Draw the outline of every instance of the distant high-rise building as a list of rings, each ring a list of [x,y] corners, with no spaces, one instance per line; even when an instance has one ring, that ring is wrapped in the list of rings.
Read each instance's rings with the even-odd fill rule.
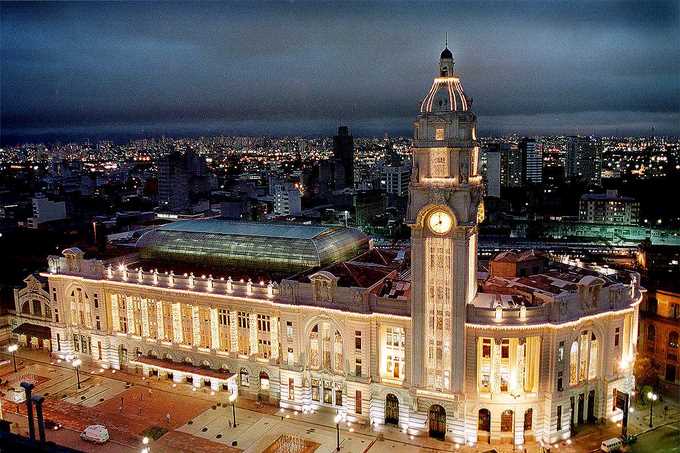
[[[333,151],[335,163],[335,171],[336,179],[335,183],[336,189],[349,188],[353,188],[354,184],[354,148],[353,137],[349,134],[349,130],[347,126],[339,126],[337,135],[333,137]]]
[[[301,192],[298,184],[288,183],[280,184],[274,187],[274,214],[279,215],[301,215]]]
[[[525,138],[520,141],[519,148],[521,152],[522,164],[522,183],[524,184],[531,183],[538,184],[542,183],[543,157],[543,146],[534,139],[529,138]]]
[[[349,133],[349,129],[345,126],[338,127],[338,135],[333,137],[333,159],[319,162],[319,188],[321,196],[328,196],[331,192],[350,188],[354,188],[354,149],[353,138]]]
[[[593,142],[586,137],[575,136],[569,138],[567,145],[567,152],[565,170],[566,177],[569,179],[578,179],[588,184],[597,185],[601,185],[601,146],[597,143]]]
[[[501,153],[499,144],[493,143],[488,146],[486,152],[486,191],[488,196],[500,198],[501,178]]]
[[[208,197],[210,190],[210,181],[208,169],[204,159],[192,151],[188,151],[185,153],[173,152],[159,161],[159,202],[162,210],[175,212],[191,210],[192,206],[198,201]]]
[[[500,165],[500,181],[501,187],[507,188],[512,187],[520,187],[522,184],[522,160],[520,151],[515,144],[505,143],[496,144],[499,148],[500,156],[501,160]]]

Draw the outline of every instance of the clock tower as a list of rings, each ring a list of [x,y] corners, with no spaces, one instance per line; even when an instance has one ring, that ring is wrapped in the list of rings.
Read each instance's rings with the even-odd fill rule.
[[[446,47],[441,54],[438,75],[420,106],[420,111],[414,124],[414,136],[412,153],[413,167],[406,220],[411,229],[412,278],[411,313],[413,334],[412,383],[417,388],[430,391],[457,394],[463,393],[465,367],[465,332],[466,306],[476,295],[477,233],[478,217],[483,217],[481,176],[478,171],[478,145],[476,133],[476,116],[471,110],[472,100],[465,95],[459,76],[454,70],[454,59],[450,50]]]

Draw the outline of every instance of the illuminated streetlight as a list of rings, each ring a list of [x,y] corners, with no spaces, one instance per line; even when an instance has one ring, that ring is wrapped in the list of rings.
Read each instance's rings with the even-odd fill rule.
[[[229,401],[231,402],[232,406],[233,422],[233,426],[236,427],[237,426],[235,412],[235,402],[237,398],[237,394],[234,392],[235,393],[231,393],[229,397]]]
[[[335,416],[334,420],[336,424],[336,436],[337,442],[336,451],[340,451],[340,439],[339,424],[342,419],[342,417],[339,413]]]
[[[81,390],[81,386],[79,376],[79,368],[82,363],[81,359],[74,359],[72,362],[72,366],[74,367],[76,371],[77,383],[77,388]]]
[[[16,356],[15,354],[18,349],[18,345],[16,344],[12,344],[8,346],[8,352],[12,353],[14,368],[15,374],[17,371]]]
[[[647,393],[647,396],[650,401],[650,411],[649,428],[653,427],[653,423],[652,419],[653,415],[653,406],[654,402],[658,399],[658,395],[651,391]]]

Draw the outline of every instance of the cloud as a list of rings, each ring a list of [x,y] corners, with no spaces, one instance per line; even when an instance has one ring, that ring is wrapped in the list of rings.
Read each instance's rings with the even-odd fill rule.
[[[532,130],[538,117],[545,128],[574,126],[555,118],[578,121],[578,115],[596,111],[607,125],[629,119],[619,129],[638,128],[638,121],[617,114],[621,112],[641,112],[639,118],[671,117],[680,110],[680,39],[678,2],[532,2],[380,3],[200,3],[73,3],[5,4],[0,10],[2,25],[0,32],[2,77],[0,83],[2,131],[43,128],[89,128],[110,125],[231,123],[242,125],[269,122],[287,130],[299,120],[301,129],[342,120],[359,125],[381,121],[395,129],[403,117],[411,120],[434,75],[444,31],[449,31],[449,38],[467,93],[474,98],[474,108],[481,118],[496,118],[500,128],[507,120],[520,130]]]

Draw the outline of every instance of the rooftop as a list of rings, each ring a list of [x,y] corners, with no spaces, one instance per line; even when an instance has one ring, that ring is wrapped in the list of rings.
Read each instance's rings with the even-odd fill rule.
[[[176,266],[184,264],[213,268],[256,269],[262,272],[273,272],[291,275],[304,270],[326,266],[353,258],[369,249],[369,238],[359,230],[334,226],[305,225],[301,224],[240,222],[220,219],[195,219],[170,223],[144,233],[136,243],[141,259],[152,263],[167,262]]]

